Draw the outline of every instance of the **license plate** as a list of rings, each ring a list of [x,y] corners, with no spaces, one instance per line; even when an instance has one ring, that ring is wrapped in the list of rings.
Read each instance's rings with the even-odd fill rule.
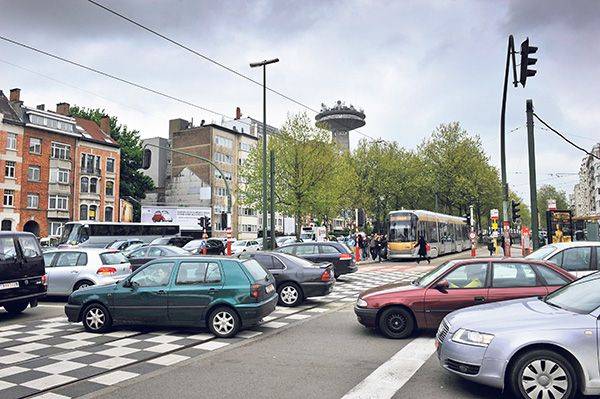
[[[17,282],[9,282],[11,283],[6,283],[0,284],[0,290],[16,288],[19,288],[19,283]]]
[[[266,288],[266,293],[269,294],[273,292],[274,292],[275,289],[274,288],[273,284],[269,284]]]

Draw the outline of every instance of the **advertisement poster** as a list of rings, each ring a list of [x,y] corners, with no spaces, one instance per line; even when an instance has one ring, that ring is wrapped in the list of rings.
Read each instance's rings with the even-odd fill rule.
[[[211,217],[211,208],[207,207],[170,207],[148,206],[142,206],[141,217],[141,223],[159,223],[163,222],[179,224],[181,230],[200,230],[199,222],[199,218],[204,217]]]

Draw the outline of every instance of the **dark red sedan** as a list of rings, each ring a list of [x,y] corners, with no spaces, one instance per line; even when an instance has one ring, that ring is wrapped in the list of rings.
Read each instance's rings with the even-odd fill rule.
[[[367,327],[377,328],[388,338],[407,338],[416,329],[435,329],[446,315],[455,310],[478,304],[534,296],[544,296],[577,278],[550,262],[518,258],[472,258],[474,259],[452,260],[439,266],[408,285],[394,284],[386,285],[367,290],[360,294],[354,309],[360,323]]]

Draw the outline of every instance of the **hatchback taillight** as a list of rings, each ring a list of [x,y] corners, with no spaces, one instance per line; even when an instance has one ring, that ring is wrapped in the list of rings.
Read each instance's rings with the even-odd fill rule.
[[[46,274],[45,274],[41,277],[41,281],[44,286],[47,286],[48,284],[48,278]]]
[[[251,297],[257,299],[260,297],[260,293],[261,285],[257,284],[253,284],[252,286],[251,284]]]
[[[117,273],[117,269],[114,267],[103,266],[99,268],[96,273],[99,275],[110,275],[115,274]]]
[[[344,253],[340,255],[339,260],[351,260],[353,259],[352,255],[347,253]]]
[[[322,274],[321,277],[321,281],[326,282],[328,282],[331,278],[331,274],[329,270],[325,270]]]

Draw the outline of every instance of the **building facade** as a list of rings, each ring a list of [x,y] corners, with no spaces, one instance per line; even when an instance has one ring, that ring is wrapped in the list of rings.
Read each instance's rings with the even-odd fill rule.
[[[579,181],[574,187],[573,194],[571,198],[571,205],[573,208],[575,216],[593,216],[600,215],[600,159],[588,155],[582,161],[579,172]],[[592,148],[591,153],[600,158],[600,142]]]

